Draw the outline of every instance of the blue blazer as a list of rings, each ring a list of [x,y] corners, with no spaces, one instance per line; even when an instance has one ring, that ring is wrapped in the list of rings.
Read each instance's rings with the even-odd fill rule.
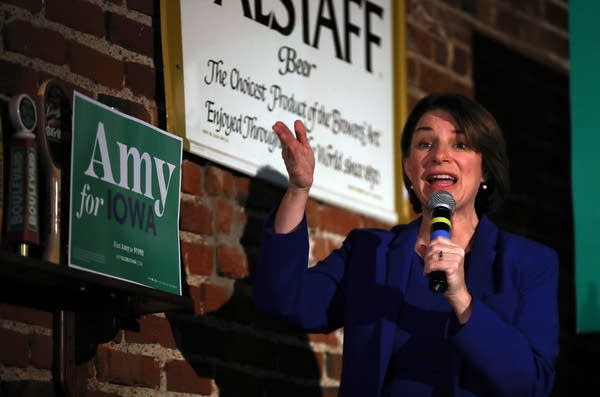
[[[394,343],[402,332],[396,325],[408,279],[408,273],[421,219],[387,230],[357,229],[350,232],[341,247],[315,266],[308,268],[309,241],[306,220],[294,231],[288,234],[274,233],[272,215],[266,223],[260,259],[254,273],[253,289],[255,305],[260,310],[308,332],[328,332],[344,327],[343,366],[339,396],[372,397],[381,394]],[[558,315],[557,302],[558,260],[555,251],[537,242],[502,231],[485,215],[480,221],[473,239],[466,282],[473,299],[471,317],[464,326],[454,328],[449,323],[447,338],[453,349],[452,368],[454,396],[548,396],[553,389],[555,360],[558,354]]]

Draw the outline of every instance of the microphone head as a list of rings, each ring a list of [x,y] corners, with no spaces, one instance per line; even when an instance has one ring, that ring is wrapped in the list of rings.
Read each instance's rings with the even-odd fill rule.
[[[436,208],[440,207],[444,207],[448,209],[451,215],[453,213],[456,205],[455,201],[453,197],[448,191],[438,190],[433,193],[428,202],[428,208],[431,212]]]

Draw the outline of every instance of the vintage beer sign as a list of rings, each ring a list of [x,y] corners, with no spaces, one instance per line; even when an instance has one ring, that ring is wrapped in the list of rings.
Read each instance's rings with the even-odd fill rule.
[[[398,214],[407,212],[396,207],[396,196],[401,194],[401,174],[396,156],[398,131],[394,117],[401,118],[405,108],[402,96],[406,94],[397,85],[404,79],[400,68],[395,70],[396,47],[404,39],[393,25],[394,19],[402,14],[403,1],[284,1],[230,1],[162,0],[163,20],[174,23],[162,25],[168,120],[170,131],[184,136],[191,152],[249,175],[267,179],[276,184],[287,185],[287,175],[278,139],[271,127],[278,119],[291,127],[296,119],[303,121],[307,129],[308,140],[315,155],[314,183],[310,192],[313,197],[389,222],[397,222]]]
[[[179,242],[179,197],[181,178],[182,139],[119,112],[76,92],[74,100],[73,120],[69,244],[69,266],[136,283],[171,293],[181,294],[181,284]]]

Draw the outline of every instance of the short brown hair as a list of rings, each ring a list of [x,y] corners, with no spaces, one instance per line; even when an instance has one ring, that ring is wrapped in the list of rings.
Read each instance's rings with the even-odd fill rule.
[[[442,110],[451,114],[464,132],[467,144],[482,155],[483,171],[487,190],[479,189],[475,202],[476,213],[481,214],[497,210],[508,194],[510,189],[508,161],[503,133],[496,120],[490,112],[477,102],[463,95],[451,93],[436,93],[423,97],[413,108],[404,126],[401,139],[401,148],[403,160],[409,156],[411,142],[417,123],[425,113],[435,110]],[[404,171],[403,173],[404,183],[409,193],[409,199],[414,211],[418,213],[422,212],[421,204],[415,194],[410,188],[411,183]]]

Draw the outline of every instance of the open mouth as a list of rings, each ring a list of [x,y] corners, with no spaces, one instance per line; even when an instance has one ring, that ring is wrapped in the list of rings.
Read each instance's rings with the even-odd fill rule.
[[[435,174],[437,175],[432,175],[430,176],[426,179],[428,183],[433,185],[438,184],[448,185],[453,184],[456,182],[457,178],[451,175],[447,174]]]

